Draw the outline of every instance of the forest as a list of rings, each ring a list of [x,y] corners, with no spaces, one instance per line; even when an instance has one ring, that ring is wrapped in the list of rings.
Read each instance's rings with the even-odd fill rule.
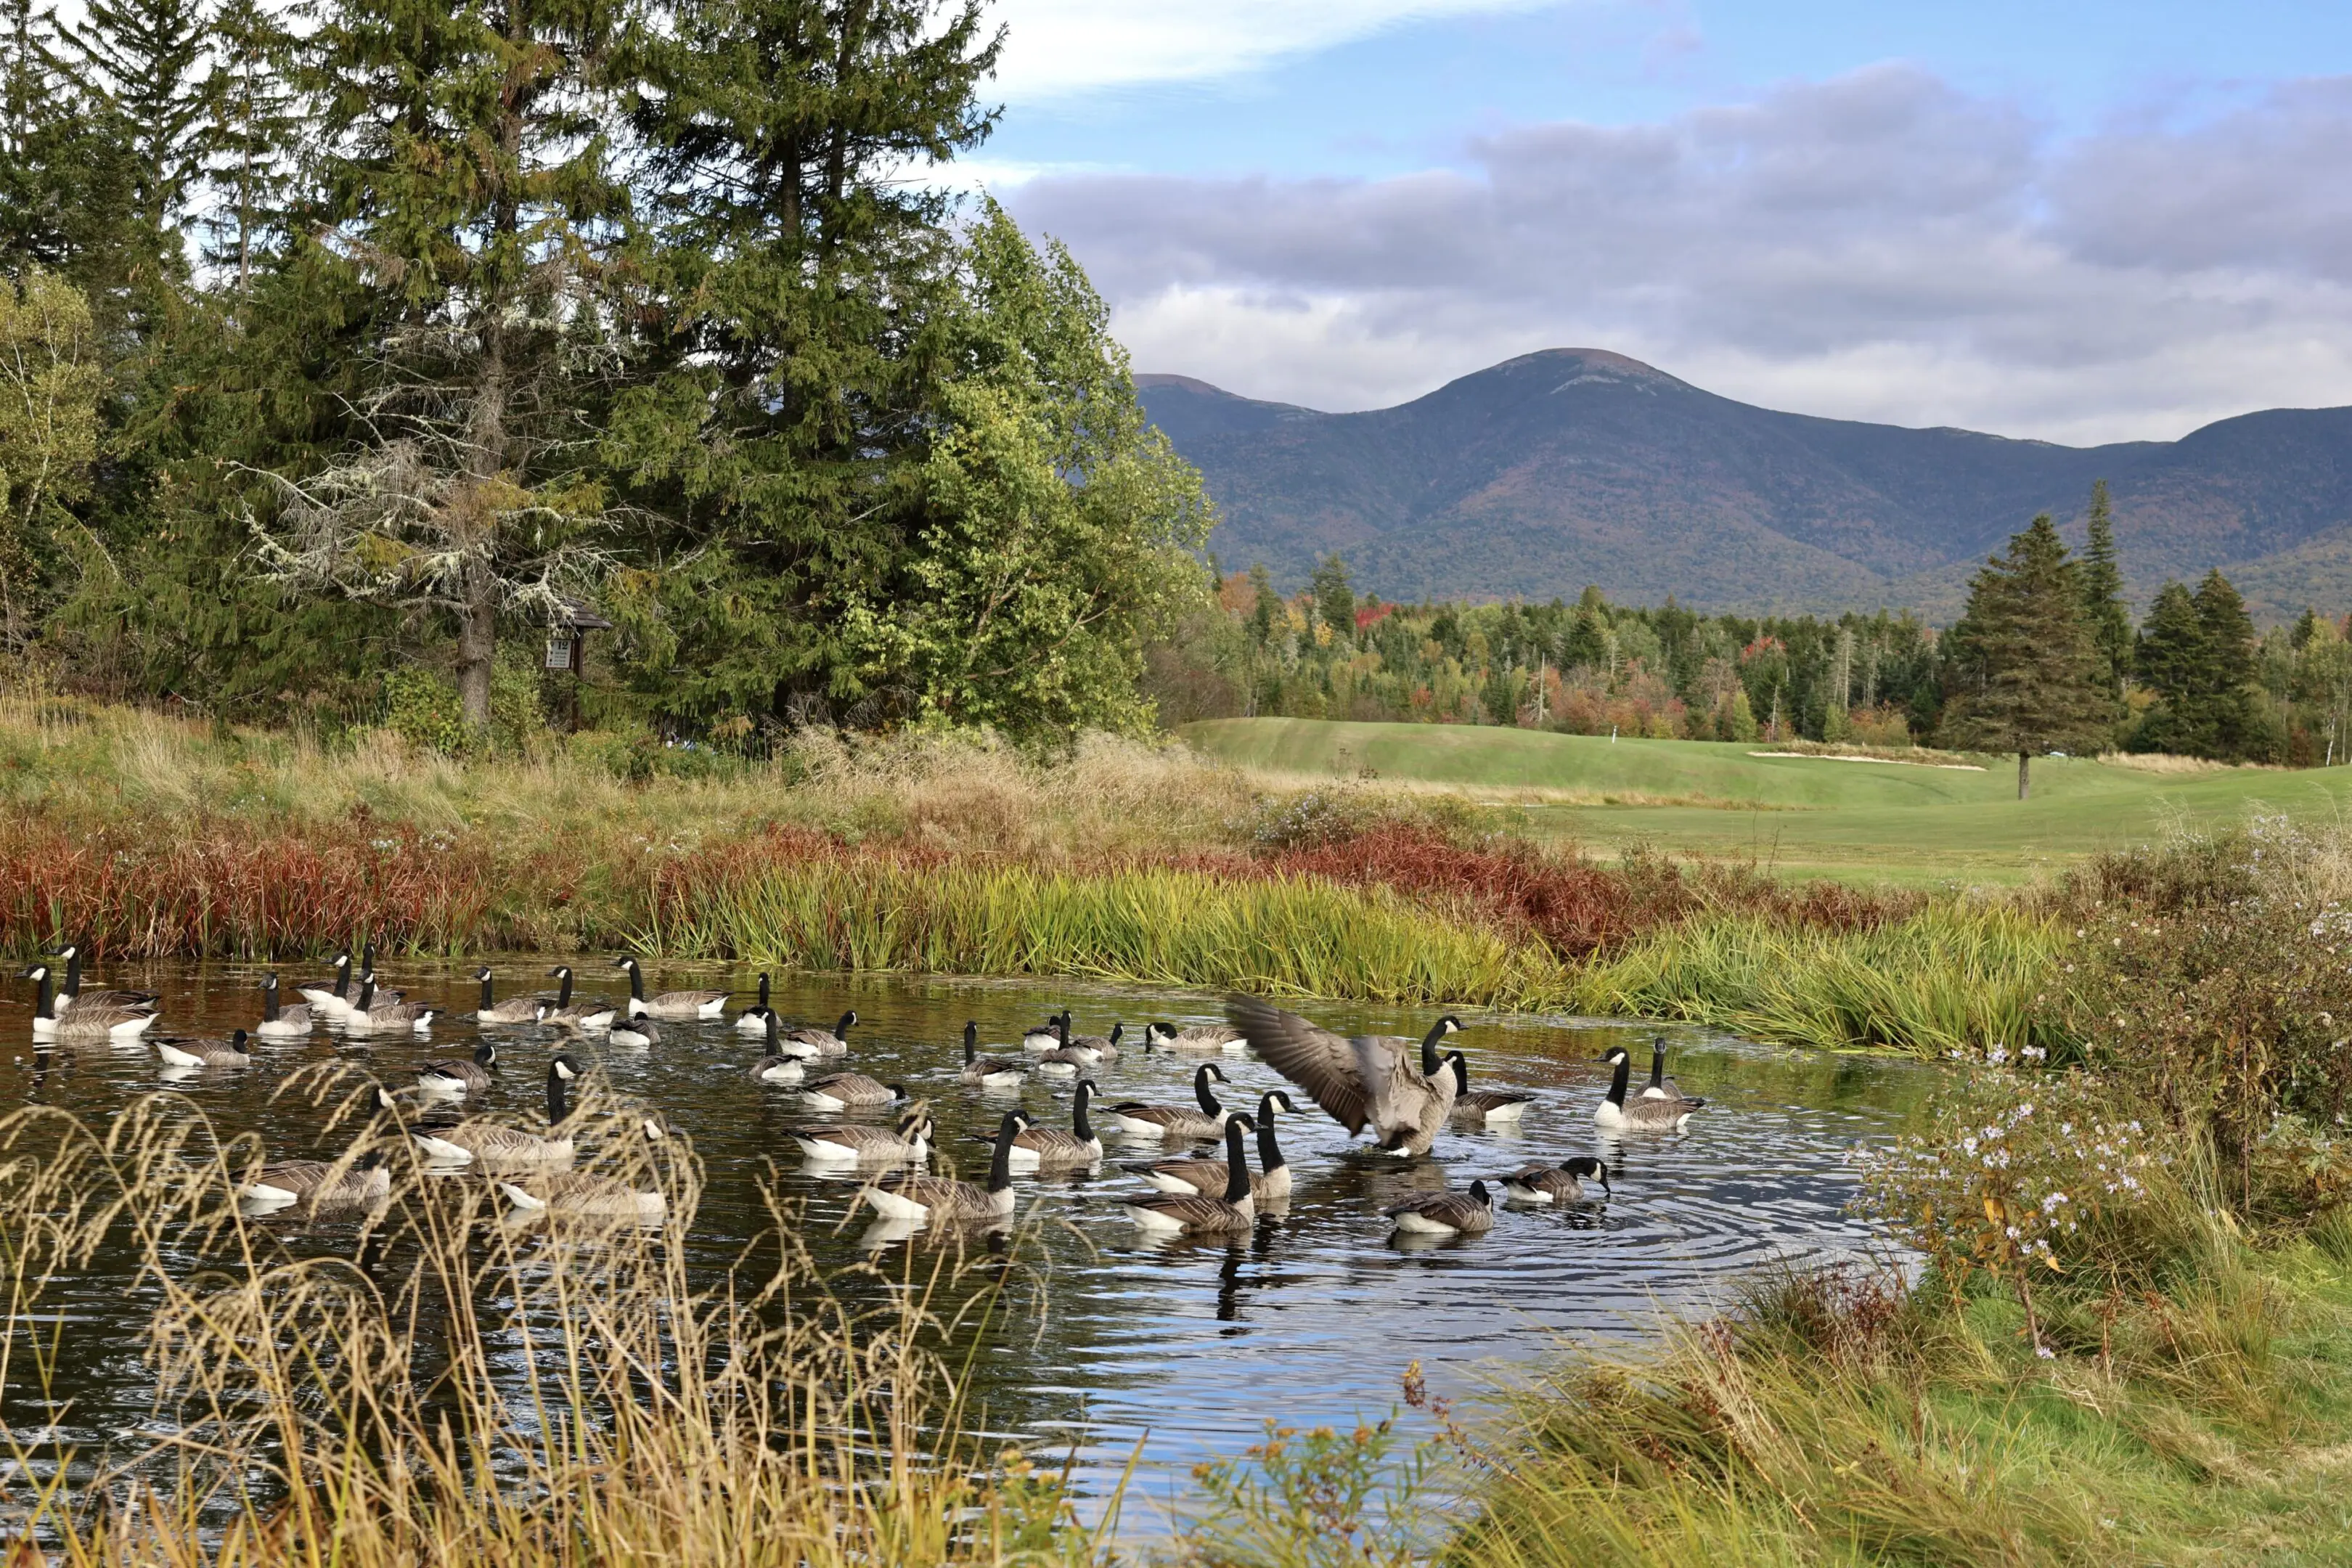
[[[1147,651],[1147,685],[1164,722],[1264,714],[1341,720],[1509,725],[1580,734],[1720,741],[1975,747],[1953,707],[1972,682],[1971,616],[1940,630],[1906,614],[1848,612],[1838,616],[1704,615],[1678,605],[1613,605],[1594,587],[1570,603],[1386,603],[1352,588],[1343,558],[1330,556],[1299,594],[1280,595],[1263,569],[1221,574],[1217,598]],[[2258,632],[2242,599],[2218,569],[2196,584],[2165,584],[2137,626],[2125,602],[2113,515],[2102,488],[2094,495],[2092,541],[2084,554],[2057,563],[2065,579],[2046,638],[2082,640],[2083,668],[2070,673],[2103,693],[2077,742],[2099,751],[2159,752],[2223,761],[2310,766],[2345,763],[2352,730],[2352,623],[2305,611],[2294,623]]]
[[[391,719],[412,736],[462,745],[572,704],[591,728],[751,745],[794,726],[973,725],[1017,736],[1142,727],[1141,631],[1201,599],[1208,510],[1195,475],[1143,420],[1101,300],[1059,246],[1033,244],[996,205],[923,179],[985,140],[995,118],[979,96],[1003,40],[977,3],[686,0],[639,6],[593,0],[329,0],[293,17],[256,0],[98,0],[70,25],[37,0],[7,0],[0,101],[0,659],[19,677],[92,699],[162,703],[230,723],[297,721],[322,734]],[[577,624],[595,626],[575,689],[545,670]]]

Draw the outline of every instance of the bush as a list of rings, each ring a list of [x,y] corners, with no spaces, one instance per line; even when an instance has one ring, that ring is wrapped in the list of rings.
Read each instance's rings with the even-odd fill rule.
[[[384,725],[413,745],[455,756],[467,749],[468,735],[460,698],[454,685],[437,675],[411,666],[393,668],[383,677]]]

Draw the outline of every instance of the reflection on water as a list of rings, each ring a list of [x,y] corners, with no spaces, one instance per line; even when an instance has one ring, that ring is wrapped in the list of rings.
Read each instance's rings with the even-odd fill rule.
[[[1419,1358],[1437,1394],[1473,1392],[1499,1363],[1644,1331],[1658,1309],[1706,1305],[1741,1270],[1769,1258],[1853,1251],[1868,1237],[1843,1209],[1853,1190],[1843,1152],[1890,1132],[1925,1086],[1927,1073],[1906,1063],[1781,1052],[1685,1030],[1668,1031],[1681,1088],[1710,1101],[1682,1135],[1601,1139],[1591,1112],[1607,1080],[1596,1059],[1611,1043],[1643,1047],[1648,1031],[1572,1020],[1468,1016],[1460,1037],[1478,1087],[1510,1086],[1537,1097],[1519,1126],[1442,1134],[1429,1160],[1407,1163],[1362,1152],[1312,1105],[1278,1125],[1296,1185],[1286,1209],[1231,1239],[1160,1242],[1139,1237],[1118,1200],[1143,1188],[1117,1163],[1187,1152],[1125,1137],[1097,1117],[1108,1157],[1096,1173],[1015,1176],[1023,1215],[1036,1221],[1043,1314],[968,1326],[990,1429],[1079,1449],[1081,1479],[1107,1491],[1147,1432],[1142,1493],[1164,1498],[1193,1462],[1255,1441],[1265,1420],[1343,1422],[1389,1413],[1406,1363]],[[1105,1099],[1188,1104],[1197,1058],[1140,1052],[1143,1022],[1213,1020],[1214,997],[1055,984],[791,975],[778,983],[774,1003],[789,1020],[823,1024],[856,1008],[850,1056],[811,1068],[866,1073],[931,1101],[941,1151],[966,1178],[984,1179],[987,1152],[972,1141],[1017,1104],[1066,1129],[1074,1082],[1042,1079],[1011,1093],[961,1083],[962,1023],[978,1019],[983,1051],[1019,1058],[1022,1028],[1066,1004],[1082,1035],[1129,1025],[1123,1054],[1092,1070]],[[755,1184],[772,1164],[805,1207],[807,1237],[821,1261],[877,1263],[844,1290],[879,1292],[908,1273],[908,1229],[850,1209],[860,1182],[856,1168],[803,1165],[790,1131],[858,1116],[888,1126],[892,1111],[824,1112],[749,1074],[761,1043],[719,1023],[664,1023],[654,1047],[575,1047],[693,1141],[709,1173],[693,1255],[715,1275],[765,1223]],[[406,1082],[418,1064],[467,1054],[478,1032],[470,1021],[437,1022],[429,1037],[258,1041],[250,1070],[164,1076],[151,1048],[86,1047],[40,1073],[29,1045],[29,998],[17,994],[1,1013],[0,1104],[38,1100],[99,1121],[133,1094],[168,1083],[199,1100],[226,1132],[259,1130],[275,1159],[316,1155],[317,1111],[268,1095],[278,1076],[341,1047],[362,1053],[387,1082]],[[145,1305],[100,1272],[58,1284],[43,1303],[67,1328],[52,1405],[21,1384],[5,1390],[4,1414],[16,1431],[101,1450],[148,1426],[148,1382],[139,1359]],[[1484,1237],[1392,1239],[1380,1211],[1416,1194],[1582,1152],[1608,1160],[1615,1186],[1609,1202],[1559,1210],[1506,1209]],[[216,1035],[260,1017],[257,968],[150,966],[97,979],[162,993],[165,1032]],[[481,1107],[523,1121],[540,1113],[551,1034],[503,1028],[497,1081]],[[393,963],[383,968],[411,999],[469,1013],[478,999],[468,968]],[[1423,1013],[1319,1004],[1306,1010],[1332,1027],[1420,1035]],[[1254,1058],[1224,1056],[1228,1103],[1250,1106],[1280,1078]],[[738,984],[750,1002],[751,973],[678,967],[647,976],[651,987]],[[547,963],[497,965],[501,995],[539,989]],[[598,963],[583,964],[583,990],[625,995],[625,980]],[[337,1244],[333,1222],[317,1220],[320,1246]]]

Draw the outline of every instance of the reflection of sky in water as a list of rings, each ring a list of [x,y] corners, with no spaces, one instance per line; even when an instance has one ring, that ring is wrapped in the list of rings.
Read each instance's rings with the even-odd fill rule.
[[[1462,1395],[1552,1346],[1639,1335],[1658,1308],[1705,1307],[1739,1270],[1772,1257],[1853,1250],[1868,1237],[1843,1209],[1853,1188],[1843,1151],[1890,1131],[1927,1077],[1910,1064],[1779,1051],[1675,1029],[1671,1068],[1685,1092],[1710,1100],[1683,1135],[1602,1140],[1590,1116],[1606,1079],[1593,1058],[1622,1040],[1646,1068],[1648,1029],[1521,1017],[1493,1025],[1472,1014],[1461,1037],[1476,1088],[1509,1084],[1538,1097],[1517,1132],[1445,1133],[1426,1163],[1362,1153],[1318,1110],[1278,1123],[1297,1186],[1286,1214],[1231,1244],[1140,1243],[1117,1199],[1138,1187],[1114,1163],[1161,1152],[1155,1144],[1117,1142],[1099,1176],[1017,1180],[1046,1284],[1044,1314],[997,1320],[976,1359],[989,1427],[1060,1448],[1079,1440],[1086,1484],[1106,1491],[1149,1433],[1128,1520],[1147,1530],[1192,1463],[1255,1442],[1265,1421],[1347,1424],[1396,1406],[1404,1366],[1418,1357],[1436,1394]],[[1017,1057],[1020,1027],[1066,1001],[1082,1032],[1216,1016],[1214,997],[1050,984],[792,976],[775,994],[786,1016],[827,1024],[851,1005],[862,1015],[844,1067],[932,1098],[943,1142],[970,1175],[984,1170],[985,1152],[965,1142],[1017,1100],[958,1083],[961,1025],[974,1016],[992,1049]],[[753,1185],[770,1160],[782,1169],[820,1259],[858,1258],[866,1215],[845,1221],[856,1182],[801,1171],[787,1129],[827,1118],[746,1074],[760,1047],[725,1025],[667,1024],[654,1050],[598,1049],[617,1087],[661,1106],[694,1142],[710,1176],[693,1252],[717,1271],[762,1220]],[[56,1435],[95,1450],[150,1425],[136,1302],[104,1273],[58,1284],[43,1306],[68,1324],[58,1390],[74,1401]],[[1591,1152],[1610,1162],[1616,1192],[1605,1207],[1506,1211],[1486,1237],[1408,1249],[1391,1244],[1379,1209],[1419,1191]],[[317,1112],[268,1097],[275,1074],[330,1050],[324,1031],[309,1043],[268,1043],[256,1069],[184,1081],[226,1131],[260,1128],[275,1158],[309,1154]],[[160,1081],[152,1052],[94,1049],[36,1083],[28,1048],[0,1068],[0,1096],[13,1105],[31,1096],[96,1118]],[[134,978],[164,994],[171,1031],[218,1033],[258,1017],[257,972],[150,968]],[[1134,1045],[1095,1074],[1107,1098],[1186,1102],[1196,1058],[1143,1057]],[[511,1030],[488,1110],[528,1119],[539,1112],[548,1037]],[[421,1041],[377,1039],[367,1053],[387,1081],[404,1081],[416,1063],[471,1049],[474,1026],[457,1022]],[[477,989],[456,971],[388,963],[385,973],[415,998],[471,1008]],[[1310,1005],[1309,1015],[1336,1027],[1421,1034],[1426,1013]],[[1255,1059],[1222,1058],[1238,1103],[1282,1081]],[[1067,1125],[1070,1084],[1031,1083],[1024,1100],[1051,1124]],[[7,1390],[6,1417],[21,1435],[58,1418],[20,1386]],[[501,965],[501,988],[536,989],[547,963]],[[29,1008],[15,998],[0,1025],[24,1042]],[[708,971],[652,975],[653,984],[708,983]],[[886,1272],[903,1274],[903,1244],[877,1254]]]

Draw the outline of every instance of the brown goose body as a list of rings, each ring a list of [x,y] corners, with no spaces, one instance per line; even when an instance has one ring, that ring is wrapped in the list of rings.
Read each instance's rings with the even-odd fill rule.
[[[1399,1232],[1427,1236],[1475,1235],[1491,1229],[1495,1223],[1494,1198],[1483,1180],[1474,1182],[1468,1194],[1449,1192],[1431,1194],[1392,1206],[1383,1212]]]
[[[1694,1112],[1706,1104],[1703,1099],[1639,1096],[1628,1099],[1632,1057],[1621,1046],[1606,1052],[1601,1059],[1613,1067],[1612,1087],[1595,1109],[1595,1121],[1606,1131],[1669,1131],[1679,1130]]]
[[[163,1037],[152,1041],[160,1058],[169,1067],[182,1068],[230,1069],[249,1067],[254,1059],[247,1047],[248,1037],[246,1031],[238,1028],[228,1039]]]
[[[1132,1221],[1142,1230],[1164,1236],[1228,1234],[1251,1230],[1257,1215],[1245,1155],[1244,1134],[1255,1129],[1250,1116],[1236,1113],[1225,1122],[1227,1184],[1221,1195],[1157,1194],[1131,1196],[1123,1200]]]
[[[390,1195],[390,1173],[380,1152],[371,1151],[347,1165],[320,1161],[287,1161],[262,1166],[239,1189],[239,1196],[256,1204],[272,1205],[305,1202],[320,1206],[371,1205]]]
[[[1286,1202],[1292,1191],[1292,1173],[1277,1144],[1275,1121],[1276,1110],[1296,1115],[1298,1110],[1285,1092],[1277,1089],[1263,1094],[1255,1118],[1260,1165],[1251,1177],[1252,1198],[1261,1206]],[[1143,1177],[1160,1191],[1176,1194],[1216,1195],[1227,1188],[1231,1169],[1224,1160],[1178,1158],[1125,1165],[1121,1167]]]
[[[916,1162],[927,1159],[934,1131],[929,1113],[917,1107],[901,1117],[895,1129],[854,1123],[803,1129],[789,1134],[809,1160],[824,1162]]]
[[[646,996],[641,965],[633,956],[625,955],[615,960],[616,965],[625,970],[630,976],[631,994],[626,1009],[626,1017],[676,1021],[715,1020],[723,1016],[726,1003],[731,993],[723,989],[682,989],[661,993],[649,997]]]
[[[1553,1165],[1532,1163],[1496,1179],[1506,1196],[1512,1202],[1533,1204],[1567,1204],[1585,1201],[1585,1179],[1595,1178],[1605,1194],[1611,1185],[1608,1167],[1604,1163],[1589,1156],[1579,1156]]]
[[[1016,1205],[1011,1184],[1010,1150],[1023,1125],[1018,1114],[1008,1112],[1002,1121],[992,1156],[989,1182],[985,1186],[960,1180],[910,1172],[887,1174],[864,1190],[863,1199],[883,1218],[925,1224],[938,1222],[1000,1222],[1011,1216]]]
[[[977,1051],[978,1026],[975,1021],[968,1021],[963,1031],[963,1066],[960,1079],[965,1083],[1002,1089],[1020,1087],[1031,1070],[1026,1063],[996,1057],[980,1057]]]
[[[1341,1037],[1259,999],[1239,994],[1228,998],[1229,1016],[1258,1056],[1307,1092],[1351,1134],[1370,1131],[1379,1148],[1400,1156],[1425,1155],[1451,1112],[1457,1082],[1437,1053],[1437,1043],[1461,1027],[1453,1016],[1443,1016],[1419,1044],[1420,1066],[1414,1065],[1412,1041],[1399,1037]]]
[[[547,1131],[544,1136],[498,1122],[478,1120],[445,1124],[422,1124],[408,1129],[426,1158],[445,1163],[480,1164],[488,1168],[529,1168],[570,1164],[577,1152],[573,1138],[565,1129],[569,1112],[566,1087],[582,1076],[580,1063],[567,1055],[558,1054],[551,1063],[547,1082]]]
[[[1193,1076],[1197,1108],[1135,1101],[1119,1102],[1109,1109],[1108,1117],[1124,1134],[1176,1142],[1205,1142],[1222,1137],[1231,1114],[1212,1092],[1211,1083],[1228,1081],[1220,1066],[1203,1062]]]
[[[904,1089],[859,1073],[836,1073],[807,1080],[799,1091],[802,1098],[823,1109],[835,1110],[893,1104],[906,1098]]]

